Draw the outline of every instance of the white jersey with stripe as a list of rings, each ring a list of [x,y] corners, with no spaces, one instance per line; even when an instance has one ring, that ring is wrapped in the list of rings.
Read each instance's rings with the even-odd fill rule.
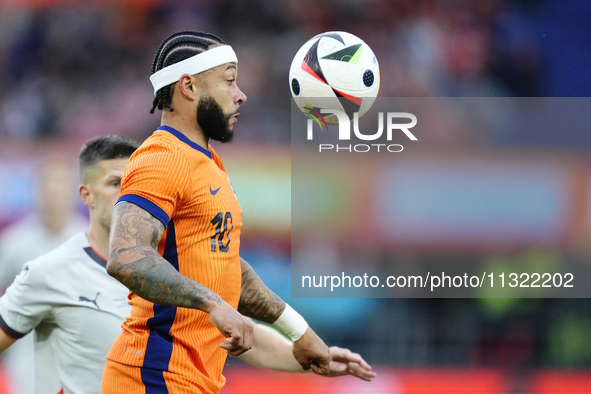
[[[84,233],[75,236],[56,249],[24,265],[22,271],[0,299],[0,329],[16,339],[35,329],[35,392],[43,394],[57,394],[63,389],[63,393],[100,393],[102,377],[107,354],[116,337],[121,333],[121,325],[130,311],[128,300],[129,290],[106,272],[106,261],[91,248],[86,236]]]

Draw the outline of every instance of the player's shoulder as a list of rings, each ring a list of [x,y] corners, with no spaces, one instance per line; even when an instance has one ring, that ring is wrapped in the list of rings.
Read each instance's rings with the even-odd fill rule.
[[[181,142],[171,134],[163,130],[158,129],[144,141],[131,157],[139,155],[137,154],[154,153],[183,154],[183,146]]]
[[[187,145],[180,140],[175,136],[165,130],[157,129],[152,135],[148,137],[132,155],[130,159],[131,166],[135,165],[144,166],[154,164],[160,165],[163,164],[169,164],[173,162],[187,163],[191,152],[187,149]]]
[[[49,276],[60,272],[66,269],[72,268],[72,262],[83,259],[85,247],[90,247],[85,233],[80,233],[75,235],[58,247],[43,255],[35,259],[28,262],[24,265],[23,270],[27,270],[35,276],[41,278]]]
[[[221,170],[225,172],[226,171],[222,161],[220,157],[211,145],[209,145],[209,150],[211,153],[212,159],[215,163]]]

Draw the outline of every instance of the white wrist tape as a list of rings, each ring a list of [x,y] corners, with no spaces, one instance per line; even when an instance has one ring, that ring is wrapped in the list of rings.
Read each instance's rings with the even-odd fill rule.
[[[149,76],[154,89],[154,95],[161,88],[178,81],[180,77],[186,74],[191,75],[197,74],[223,64],[231,62],[237,62],[237,58],[232,48],[227,45],[223,45],[211,49],[166,67]]]
[[[308,324],[303,317],[290,306],[287,303],[285,309],[278,319],[276,320],[274,324],[289,336],[291,337],[292,341],[296,341],[300,339],[304,334],[308,328]]]

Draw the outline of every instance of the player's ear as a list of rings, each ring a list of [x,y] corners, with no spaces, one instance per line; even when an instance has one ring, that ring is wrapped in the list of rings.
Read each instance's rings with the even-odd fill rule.
[[[184,74],[180,79],[178,83],[178,89],[182,97],[190,101],[194,101],[197,94],[197,87],[194,78],[187,74]]]
[[[94,209],[95,205],[93,196],[88,185],[84,184],[80,184],[78,191],[81,199],[84,204],[88,207]]]

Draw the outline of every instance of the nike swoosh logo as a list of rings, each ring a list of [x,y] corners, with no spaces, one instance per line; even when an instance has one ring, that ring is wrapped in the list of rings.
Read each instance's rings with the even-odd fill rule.
[[[214,190],[213,191],[210,185],[210,191],[211,195],[216,195],[221,188],[221,186],[218,188]]]

